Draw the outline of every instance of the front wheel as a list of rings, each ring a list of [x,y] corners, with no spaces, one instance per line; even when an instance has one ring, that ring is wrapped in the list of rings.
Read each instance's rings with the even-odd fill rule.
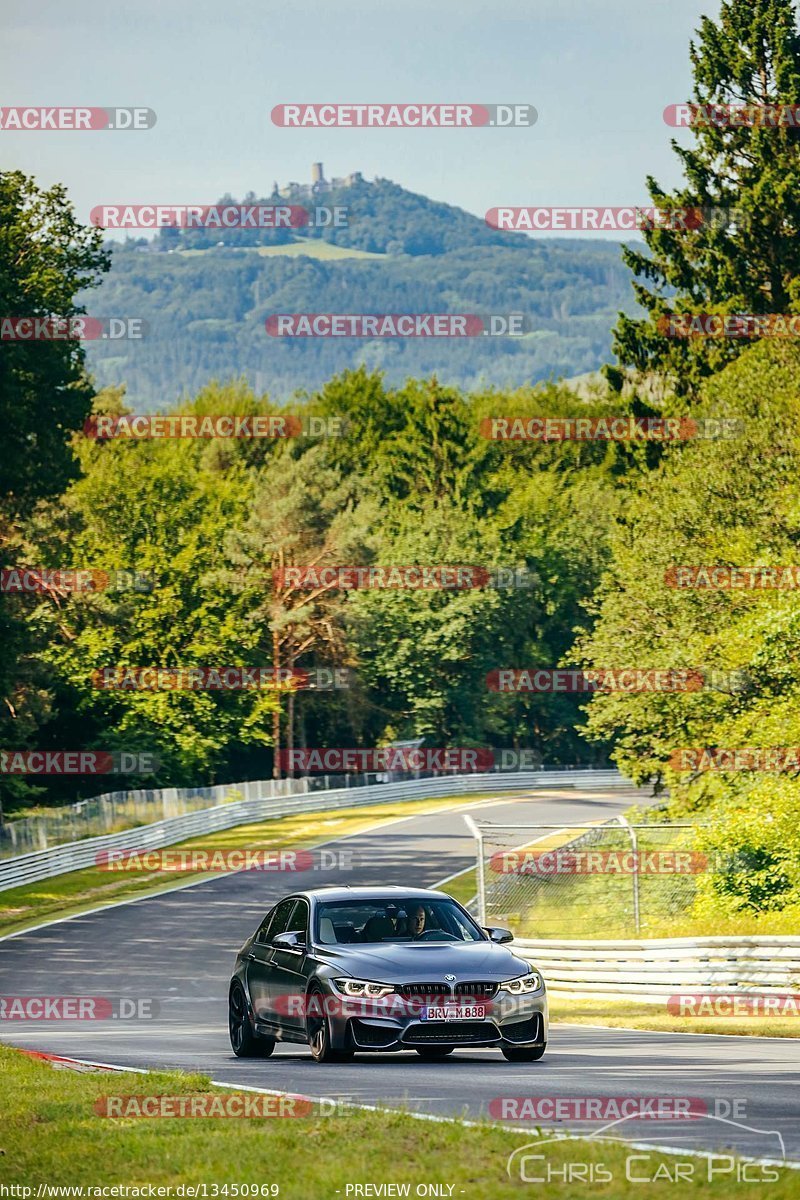
[[[423,1059],[434,1060],[443,1058],[450,1054],[454,1051],[455,1047],[451,1046],[442,1045],[440,1046],[433,1046],[415,1047],[416,1051]]]
[[[546,1047],[546,1043],[536,1047],[527,1048],[521,1047],[503,1047],[502,1052],[507,1061],[514,1062],[530,1062],[540,1060],[545,1053]]]
[[[353,1051],[340,1051],[332,1049],[332,1043],[329,1016],[325,1013],[324,998],[323,993],[318,988],[309,993],[308,1014],[306,1024],[307,1036],[312,1057],[315,1062],[325,1063],[346,1061],[353,1058]]]
[[[254,1033],[250,1022],[245,995],[240,985],[236,984],[231,990],[229,998],[229,1033],[231,1045],[234,1053],[237,1057],[268,1057],[273,1053],[275,1046],[275,1039],[260,1037]]]

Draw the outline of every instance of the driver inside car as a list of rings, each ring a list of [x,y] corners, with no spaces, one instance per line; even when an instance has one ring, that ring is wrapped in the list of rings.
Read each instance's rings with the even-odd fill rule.
[[[412,910],[409,923],[409,931],[412,938],[417,939],[421,938],[426,928],[426,911],[422,905],[418,905]]]

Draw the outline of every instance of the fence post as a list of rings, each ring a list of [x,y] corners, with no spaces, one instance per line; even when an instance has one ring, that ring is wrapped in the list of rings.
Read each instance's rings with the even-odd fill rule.
[[[633,868],[632,875],[633,897],[635,930],[638,937],[640,930],[640,905],[639,882],[638,839],[636,832],[624,816],[620,815],[616,819],[628,831],[631,841],[633,856]]]
[[[463,814],[464,821],[472,833],[476,843],[476,876],[477,884],[478,916],[481,927],[486,927],[486,900],[484,870],[483,835],[481,830],[469,814]]]

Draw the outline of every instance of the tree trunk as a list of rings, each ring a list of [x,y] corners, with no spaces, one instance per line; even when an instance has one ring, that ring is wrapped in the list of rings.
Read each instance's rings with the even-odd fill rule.
[[[281,720],[280,691],[276,689],[276,707],[272,718],[274,760],[273,761],[273,778],[278,780],[281,776],[281,772],[279,756],[280,752]],[[280,644],[277,624],[273,624],[272,637],[272,663],[276,684],[279,678],[280,662]]]
[[[292,690],[288,693],[287,708],[286,737],[287,759],[287,773],[290,778],[294,777],[294,768],[291,755],[294,745],[295,698],[294,688],[292,683]],[[291,659],[291,667],[293,668],[295,660]]]

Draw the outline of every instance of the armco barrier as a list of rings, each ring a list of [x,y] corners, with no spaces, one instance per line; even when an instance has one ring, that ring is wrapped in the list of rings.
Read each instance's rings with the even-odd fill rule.
[[[191,838],[246,824],[298,813],[372,805],[394,800],[476,793],[491,794],[506,791],[550,787],[587,789],[606,788],[633,790],[633,784],[614,770],[576,770],[570,772],[550,771],[495,773],[482,775],[446,776],[275,797],[262,795],[255,798],[221,804],[120,832],[63,844],[0,861],[0,891],[94,865],[99,852],[112,849],[153,850]],[[269,790],[272,781],[228,785],[228,789]],[[297,787],[304,780],[285,781]]]
[[[551,993],[565,998],[592,997],[665,1005],[667,998],[678,993],[731,994],[763,994],[800,991],[800,936],[714,936],[699,938],[675,938],[613,941],[569,940],[552,941],[520,939],[513,945],[540,969]]]

